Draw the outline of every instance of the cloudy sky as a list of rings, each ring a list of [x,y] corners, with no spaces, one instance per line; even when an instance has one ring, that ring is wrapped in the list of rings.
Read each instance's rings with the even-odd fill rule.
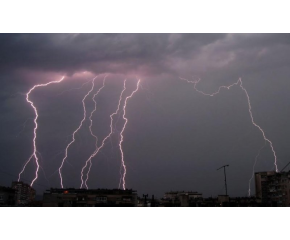
[[[96,99],[97,109],[93,117],[93,131],[101,141],[110,131],[110,115],[116,110],[125,79],[128,87],[124,93],[126,97],[136,88],[137,80],[141,79],[141,89],[128,101],[126,115],[128,122],[124,134],[123,150],[127,168],[126,187],[136,189],[139,194],[148,193],[161,197],[164,192],[172,190],[184,190],[199,191],[205,196],[214,196],[225,193],[222,171],[215,170],[227,163],[228,193],[232,196],[246,196],[255,158],[261,148],[266,144],[261,133],[252,123],[248,110],[247,97],[240,87],[236,86],[213,97],[204,96],[194,90],[194,85],[181,80],[180,77],[192,80],[201,79],[197,86],[202,92],[211,93],[217,91],[219,86],[232,84],[241,78],[250,98],[254,120],[265,132],[267,138],[272,141],[277,157],[278,168],[282,169],[289,161],[288,137],[290,132],[289,122],[290,62],[290,34],[0,34],[0,125],[1,129],[0,142],[0,185],[10,185],[12,180],[17,180],[19,173],[32,153],[33,124],[34,112],[30,105],[26,102],[25,95],[35,84],[45,83],[66,77],[63,82],[36,89],[31,93],[31,98],[38,110],[37,148],[40,164],[39,177],[33,186],[39,193],[50,187],[60,187],[60,179],[57,171],[64,156],[66,146],[72,139],[71,134],[78,126],[83,116],[82,100],[91,87],[92,79],[98,74],[94,90],[86,100],[87,113],[91,113],[94,107],[92,96],[102,85],[103,77],[108,74],[105,86]],[[124,122],[121,110],[119,116],[115,118],[115,132],[100,153],[94,158],[88,185],[92,188],[117,188],[119,184],[121,159],[118,143]],[[70,148],[63,170],[64,186],[76,188],[80,186],[80,170],[86,160],[94,150],[94,140],[88,131],[89,121],[85,120],[82,128],[76,135],[76,140]],[[263,171],[274,170],[274,157],[267,143],[259,155],[254,171]],[[22,176],[23,181],[30,183],[35,175],[36,164],[31,161]],[[252,182],[252,193],[254,193],[254,182]]]

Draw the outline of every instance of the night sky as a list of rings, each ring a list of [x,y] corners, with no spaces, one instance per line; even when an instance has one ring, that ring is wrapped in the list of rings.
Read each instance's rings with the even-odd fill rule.
[[[254,120],[265,132],[267,138],[272,141],[277,157],[279,171],[290,161],[289,139],[290,129],[289,123],[290,85],[290,34],[0,34],[0,147],[0,185],[10,186],[12,180],[17,180],[19,173],[32,153],[33,124],[34,112],[30,105],[26,102],[25,95],[34,85],[59,80],[65,75],[63,82],[36,89],[31,93],[31,98],[38,110],[37,146],[40,163],[39,177],[33,186],[39,194],[51,187],[60,187],[60,180],[58,170],[65,153],[65,148],[72,138],[71,134],[78,126],[83,116],[82,100],[91,87],[91,81],[98,74],[93,94],[102,86],[104,76],[108,74],[105,86],[96,99],[98,108],[93,117],[93,131],[101,141],[110,131],[110,115],[116,110],[125,79],[127,79],[127,89],[123,95],[128,96],[136,88],[137,80],[141,79],[140,90],[128,101],[126,115],[128,121],[124,134],[123,149],[127,168],[126,187],[137,190],[139,195],[147,193],[160,197],[167,191],[173,190],[196,191],[201,192],[205,196],[214,196],[225,193],[223,171],[216,171],[221,166],[227,164],[228,192],[230,196],[248,196],[248,185],[256,155],[265,143],[261,133],[251,122],[246,95],[238,86],[221,90],[220,94],[213,97],[204,96],[194,90],[193,84],[182,81],[179,77],[191,80],[201,79],[197,86],[201,90],[208,93],[216,92],[221,85],[229,85],[241,78],[250,98]],[[115,125],[116,131],[101,151],[94,159],[88,184],[90,188],[117,188],[119,184],[121,159],[118,145],[120,132],[124,123],[121,112]],[[87,118],[77,135],[75,143],[69,148],[68,157],[63,169],[64,186],[79,188],[81,167],[94,150],[94,140],[88,131],[89,122]],[[267,171],[274,170],[274,158],[268,143],[261,152],[254,171]],[[30,162],[22,176],[23,181],[30,183],[35,176],[36,162]],[[94,107],[91,94],[86,100],[87,117]],[[251,187],[254,195],[254,180]]]

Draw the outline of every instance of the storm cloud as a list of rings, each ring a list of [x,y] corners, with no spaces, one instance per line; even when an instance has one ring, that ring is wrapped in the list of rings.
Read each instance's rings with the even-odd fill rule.
[[[258,151],[264,143],[261,133],[251,124],[245,95],[238,87],[222,93],[214,98],[203,96],[194,91],[193,86],[178,79],[182,77],[192,80],[200,78],[199,88],[206,92],[215,92],[219,86],[234,83],[241,77],[250,97],[255,120],[265,131],[268,138],[272,141],[278,157],[278,163],[280,170],[289,160],[288,140],[290,131],[289,125],[290,57],[290,34],[0,34],[0,79],[2,86],[0,91],[1,131],[0,141],[2,150],[0,154],[0,168],[7,173],[0,176],[1,185],[8,185],[18,174],[25,161],[31,154],[32,124],[33,112],[25,100],[24,94],[36,83],[42,83],[57,79],[65,74],[67,80],[61,84],[37,90],[32,96],[40,112],[38,148],[42,156],[42,165],[46,175],[42,173],[35,188],[41,191],[48,187],[59,187],[59,179],[55,172],[63,156],[63,150],[72,132],[78,124],[82,116],[81,99],[89,88],[89,82],[81,89],[61,93],[69,89],[78,88],[86,81],[98,74],[109,74],[108,84],[99,97],[94,130],[102,139],[109,130],[108,122],[109,116],[116,107],[124,79],[128,78],[128,91],[134,89],[137,77],[142,80],[142,88],[128,105],[128,127],[126,128],[124,146],[126,161],[128,165],[127,187],[137,189],[140,194],[147,193],[160,195],[169,190],[197,190],[209,196],[223,193],[222,175],[215,169],[221,165],[229,163],[229,194],[243,196],[247,194],[248,181],[252,171],[253,162]],[[119,155],[116,136],[95,162],[90,184],[93,187],[117,187],[119,179]],[[71,152],[64,174],[69,186],[79,187],[79,169],[94,147],[85,126]],[[269,146],[265,146],[255,170],[273,170],[273,158]],[[25,176],[30,180],[33,175],[33,165]],[[92,107],[92,103],[88,100],[88,112]]]

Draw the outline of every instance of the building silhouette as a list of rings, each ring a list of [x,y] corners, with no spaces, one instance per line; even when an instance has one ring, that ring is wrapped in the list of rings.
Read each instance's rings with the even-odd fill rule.
[[[76,189],[72,188],[64,189],[56,189],[52,188],[46,191],[43,196],[43,206],[46,207],[116,207],[132,207],[137,206],[137,192],[133,190],[107,189]]]
[[[34,201],[36,193],[36,191],[29,185],[21,181],[13,181],[12,184],[11,188],[15,190],[16,205],[26,205]]]
[[[14,206],[16,202],[16,190],[9,187],[0,186],[0,206]]]
[[[194,207],[198,206],[202,203],[203,199],[202,194],[197,192],[185,191],[169,191],[171,192],[166,192],[164,196],[161,200],[160,205],[164,206],[180,207],[185,207],[194,206]]]
[[[277,173],[273,171],[269,171],[267,172],[259,172],[255,173],[256,198],[260,200],[260,201],[263,206],[290,206],[290,171],[286,172],[281,172]]]

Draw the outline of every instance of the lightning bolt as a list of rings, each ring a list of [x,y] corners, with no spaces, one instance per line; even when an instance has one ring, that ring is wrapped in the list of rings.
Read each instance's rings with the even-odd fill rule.
[[[249,185],[248,194],[249,198],[251,195],[251,182],[254,176],[254,170],[259,156],[261,152],[266,145],[266,140],[265,143],[260,149],[257,155],[256,155],[253,167],[252,175],[249,181]]]
[[[27,165],[34,157],[36,164],[36,168],[35,177],[32,181],[30,185],[32,187],[35,181],[36,181],[38,177],[39,165],[39,160],[37,156],[37,149],[36,145],[37,133],[38,126],[37,122],[38,118],[38,113],[37,109],[34,105],[34,104],[29,98],[29,97],[33,90],[34,90],[39,87],[45,87],[51,84],[55,83],[59,83],[63,81],[64,79],[64,75],[60,80],[56,81],[52,81],[45,84],[41,84],[35,85],[26,93],[26,101],[30,104],[34,111],[35,115],[34,122],[35,126],[33,132],[34,135],[33,140],[33,152],[29,159],[26,162],[22,170],[19,174],[18,180],[19,182],[21,178],[21,174],[24,172]]]
[[[249,96],[247,91],[246,90],[243,86],[242,84],[242,80],[240,79],[239,78],[240,82],[240,86],[245,93],[247,97],[250,117],[251,117],[252,124],[260,130],[263,136],[264,140],[268,142],[271,148],[272,152],[274,156],[274,163],[276,171],[277,172],[278,172],[277,159],[276,153],[273,146],[272,142],[265,136],[265,132],[264,131],[259,125],[254,122],[254,120],[251,109],[252,109]]]
[[[102,87],[93,95],[92,99],[94,103],[94,108],[91,113],[89,118],[90,122],[89,130],[91,134],[95,139],[95,149],[97,149],[98,138],[97,137],[93,132],[92,129],[92,123],[93,125],[92,117],[97,108],[97,103],[95,99],[96,97],[99,93],[105,86],[105,83],[107,75],[104,78]],[[91,159],[89,162],[89,167],[88,174],[89,174],[92,164]],[[88,188],[86,184],[85,184],[87,188]]]
[[[95,139],[96,141],[95,145],[97,148],[97,145],[98,139],[96,135],[95,136],[92,130],[92,123],[93,125],[92,117],[94,113],[97,109],[97,103],[95,99],[96,97],[101,91],[105,86],[105,83],[107,75],[106,75],[103,80],[103,84],[101,88],[93,95],[92,99],[94,103],[94,108],[91,113],[89,119],[90,121],[89,130],[91,134]]]
[[[123,118],[125,121],[124,125],[120,133],[121,138],[119,144],[119,146],[121,154],[121,165],[123,168],[123,176],[121,173],[120,183],[122,178],[122,182],[123,190],[127,189],[126,188],[125,178],[126,176],[126,166],[124,160],[124,153],[122,148],[122,144],[124,140],[123,134],[125,129],[128,122],[128,119],[126,117],[126,111],[127,101],[131,98],[132,98],[135,93],[139,90],[140,80],[140,78],[137,83],[137,87],[136,88],[131,94],[132,95],[127,96],[124,103],[123,110]]]
[[[94,85],[95,79],[98,77],[95,77],[92,81],[92,86],[90,90],[88,92],[84,97],[82,101],[83,106],[83,110],[84,114],[83,113],[83,118],[80,123],[77,129],[73,132],[72,136],[72,140],[71,141],[67,146],[65,150],[65,156],[62,161],[61,164],[61,165],[58,170],[61,182],[61,186],[63,189],[63,180],[61,171],[65,161],[67,158],[68,154],[68,150],[71,145],[75,142],[75,134],[81,129],[82,125],[86,118],[86,110],[85,101],[89,94],[93,91],[94,87]]]
[[[196,86],[200,81],[202,79],[200,79],[196,81],[190,81],[186,79],[180,77],[180,79],[188,82],[194,84],[194,89],[198,92],[204,95],[213,97],[214,96],[219,93],[221,89],[225,88],[229,90],[231,87],[236,86],[238,85],[244,92],[246,96],[248,104],[248,109],[250,116],[252,124],[260,130],[265,141],[269,143],[270,147],[274,157],[274,163],[276,170],[276,172],[278,172],[277,159],[276,153],[273,146],[272,142],[267,138],[264,131],[254,120],[252,112],[252,108],[249,95],[246,89],[244,88],[243,83],[241,78],[235,83],[232,84],[228,86],[220,86],[217,91],[211,94],[207,93],[204,93],[204,92],[197,89]]]
[[[189,83],[195,84],[194,85],[194,89],[198,92],[204,95],[213,97],[214,96],[220,93],[221,89],[225,89],[223,88],[230,90],[231,87],[238,85],[241,80],[240,78],[236,83],[234,83],[228,86],[220,86],[216,92],[210,94],[208,93],[204,93],[204,92],[197,89],[196,86],[201,80],[201,79],[196,80],[198,81],[190,81],[184,78],[179,77],[180,79],[188,82]]]
[[[100,147],[96,147],[95,151],[91,155],[87,160],[85,163],[85,164],[81,171],[81,184],[80,188],[82,188],[84,184],[87,189],[88,189],[87,183],[89,176],[90,171],[92,163],[91,162],[92,158],[94,158],[103,147],[104,146],[106,141],[113,133],[113,116],[117,114],[118,114],[122,97],[123,94],[126,89],[125,82],[126,84],[126,80],[124,80],[124,83],[122,92],[121,92],[117,108],[117,110],[113,113],[110,116],[111,121],[110,122],[110,133],[104,138]],[[84,180],[83,181],[84,170],[87,166],[89,162],[90,164],[88,171],[86,175],[86,179]]]

